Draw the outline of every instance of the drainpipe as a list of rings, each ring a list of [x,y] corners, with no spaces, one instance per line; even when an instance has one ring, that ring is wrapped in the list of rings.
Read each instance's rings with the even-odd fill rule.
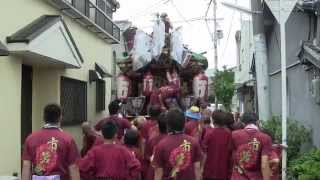
[[[111,101],[115,100],[116,98],[116,80],[117,76],[116,67],[116,53],[117,52],[113,51],[113,55],[112,60],[113,60],[112,65],[112,74],[111,89]]]
[[[252,15],[253,33],[254,37],[255,59],[256,59],[255,64],[256,74],[257,96],[259,97],[258,102],[258,108],[259,118],[262,120],[266,120],[270,119],[270,115],[271,113],[270,108],[269,89],[268,66],[267,59],[267,55],[266,38],[264,30],[264,22],[263,13],[255,13]],[[253,12],[263,12],[261,0],[251,0],[251,8]]]
[[[237,68],[236,72],[239,74],[242,74],[240,73],[241,69],[240,59],[241,43],[241,32],[242,31],[238,30],[235,35],[236,44],[237,48],[237,65],[236,69]],[[241,97],[242,93],[241,92],[237,92],[236,96],[237,98],[237,107],[238,105],[237,109],[242,109],[240,108],[241,104]],[[236,73],[235,74],[235,82],[238,83],[237,81]],[[240,112],[239,110],[236,111]]]
[[[240,55],[241,47],[241,32],[242,31],[238,30],[235,35],[236,44],[237,48],[237,66],[240,71],[241,71]]]

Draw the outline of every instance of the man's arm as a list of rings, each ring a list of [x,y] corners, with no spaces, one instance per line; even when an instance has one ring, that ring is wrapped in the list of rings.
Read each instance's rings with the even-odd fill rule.
[[[203,159],[200,164],[201,170],[202,173],[204,170],[204,168],[206,163],[207,157],[206,153],[203,154]]]
[[[80,180],[80,175],[78,166],[76,164],[79,159],[80,159],[80,155],[75,142],[74,139],[71,139],[68,146],[68,153],[66,158],[67,158],[69,175],[71,179],[72,180]]]
[[[261,166],[261,171],[263,178],[263,180],[270,180],[271,172],[269,164],[269,160],[268,156],[264,155],[262,155]]]
[[[163,173],[163,169],[161,168],[155,168],[155,173],[154,180],[162,180]]]
[[[194,164],[194,168],[196,177],[196,180],[201,180],[202,178],[202,170],[200,160],[199,162],[195,162]]]
[[[271,170],[269,164],[269,160],[268,156],[264,155],[262,156],[261,165],[261,172],[263,176],[263,180],[270,180],[271,172]]]
[[[272,150],[272,140],[270,136],[266,135],[262,140],[262,144],[261,161],[261,173],[263,177],[263,180],[270,180],[271,174],[271,170],[269,164],[269,155],[271,154]]]
[[[22,180],[30,180],[31,178],[31,161],[27,160],[25,160],[23,161],[22,176]]]
[[[80,176],[79,169],[77,166],[78,165],[73,164],[69,166],[69,172],[71,180],[80,180]]]
[[[203,156],[203,158],[201,162],[201,165],[202,173],[207,159],[208,144],[207,146],[208,142],[208,134],[206,134],[203,139],[203,141],[201,145],[202,147],[203,152],[204,152],[202,156]]]
[[[155,171],[154,178],[154,180],[162,180],[163,172],[164,163],[164,159],[162,151],[162,143],[160,143],[154,147],[154,151],[152,156],[151,157],[151,164],[153,167]]]
[[[171,82],[173,80],[171,75],[169,71],[166,71],[166,76],[168,81]]]

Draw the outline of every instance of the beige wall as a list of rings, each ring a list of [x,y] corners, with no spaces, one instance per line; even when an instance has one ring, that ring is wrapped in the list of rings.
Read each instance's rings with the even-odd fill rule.
[[[60,102],[59,95],[60,94],[59,83],[60,83],[58,74],[56,69],[42,68],[34,68],[33,71],[33,100],[32,105],[33,103],[32,122],[32,129],[35,130],[39,129],[43,124],[43,109],[47,103],[58,103]]]
[[[33,110],[32,115],[33,121],[32,126],[33,130],[39,129],[42,125],[42,111],[44,106],[48,103],[60,103],[60,77],[64,76],[88,82],[87,83],[87,90],[88,94],[87,99],[87,119],[94,123],[103,116],[106,112],[97,114],[95,110],[95,83],[89,83],[89,69],[94,69],[94,63],[98,62],[106,67],[112,73],[112,57],[111,46],[86,29],[78,23],[65,16],[63,17],[83,57],[84,61],[81,69],[64,69],[42,68],[34,67],[33,78]],[[0,132],[0,175],[10,175],[14,172],[20,172],[20,129],[21,79],[21,62],[15,57],[11,56],[9,57],[0,57],[0,111],[2,124],[6,124],[6,128]],[[8,0],[2,2],[0,14],[0,21],[2,25],[0,28],[0,40],[5,43],[5,38],[18,30],[42,15],[49,14],[60,14],[60,12],[48,4],[46,0]],[[81,132],[79,126],[65,127],[63,128],[73,135],[78,145],[81,146]],[[106,102],[109,102],[111,94],[110,88],[111,84],[111,79],[106,79]]]
[[[20,132],[20,121],[21,79],[21,64],[19,59],[15,58],[0,57],[0,112],[1,116],[0,120],[1,124],[0,139],[0,175],[12,175],[13,172],[20,172],[20,153],[21,149],[20,140],[21,135]]]

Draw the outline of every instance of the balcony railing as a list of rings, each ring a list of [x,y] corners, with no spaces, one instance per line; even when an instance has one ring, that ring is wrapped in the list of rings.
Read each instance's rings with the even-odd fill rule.
[[[116,44],[120,42],[120,29],[105,12],[101,9],[95,4],[89,0],[47,0],[65,14],[69,16],[73,19],[77,21],[81,24],[85,26],[91,31],[95,33],[100,37],[107,41],[109,43]]]

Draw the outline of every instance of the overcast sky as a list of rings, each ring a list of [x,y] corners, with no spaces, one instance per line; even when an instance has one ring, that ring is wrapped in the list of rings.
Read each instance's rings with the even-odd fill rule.
[[[120,3],[120,7],[114,15],[114,20],[129,20],[137,27],[149,33],[152,31],[154,15],[156,13],[166,12],[173,23],[174,28],[175,27],[183,26],[182,32],[183,34],[184,44],[188,44],[193,51],[200,52],[206,51],[209,62],[209,68],[213,68],[213,44],[205,22],[204,20],[191,21],[187,21],[191,19],[204,17],[208,4],[210,0],[118,0]],[[221,18],[218,29],[223,30],[224,38],[220,41],[218,46],[219,52],[219,60],[218,64],[219,68],[225,65],[232,67],[236,65],[236,55],[235,32],[240,29],[240,14],[221,5],[220,2],[227,2],[236,3],[239,5],[249,8],[250,6],[249,0],[223,0],[217,0],[218,4],[218,9],[217,18]],[[212,5],[208,14],[208,18],[212,18],[213,14]],[[209,21],[211,32],[213,32],[213,22]],[[244,15],[242,17],[247,19],[249,17]]]

